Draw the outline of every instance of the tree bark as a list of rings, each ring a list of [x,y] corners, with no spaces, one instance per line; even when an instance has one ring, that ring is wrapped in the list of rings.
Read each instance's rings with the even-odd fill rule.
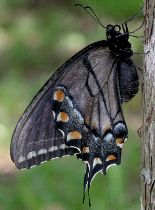
[[[141,170],[141,190],[142,194],[141,199],[141,210],[155,210],[155,0],[145,0],[144,6],[145,22],[145,32],[144,34],[145,36],[144,53],[145,51],[144,60],[143,86],[142,88],[143,94],[143,125],[142,134],[141,149],[142,153],[141,155],[142,159]]]

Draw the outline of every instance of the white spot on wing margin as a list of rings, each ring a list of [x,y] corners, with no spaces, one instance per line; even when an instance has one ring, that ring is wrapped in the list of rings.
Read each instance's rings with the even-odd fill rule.
[[[117,146],[121,148],[122,150],[123,144],[124,143],[120,144],[122,143],[117,143]]]
[[[56,146],[52,146],[47,150],[50,152],[52,152],[58,150],[58,147]]]
[[[38,151],[38,155],[45,154],[47,153],[47,149],[41,149]]]
[[[37,155],[35,151],[32,151],[27,154],[27,159],[31,159],[32,157],[36,157]]]
[[[61,144],[59,148],[62,149],[68,148],[68,146],[64,144]]]
[[[21,163],[25,161],[27,159],[23,156],[20,156],[18,160],[18,163]]]

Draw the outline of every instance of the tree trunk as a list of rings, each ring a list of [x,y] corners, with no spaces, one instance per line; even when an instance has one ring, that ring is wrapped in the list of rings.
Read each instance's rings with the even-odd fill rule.
[[[155,0],[145,0],[144,7],[145,21],[145,39],[144,50],[145,54],[144,59],[144,74],[143,88],[142,86],[143,92],[143,125],[142,134],[141,149],[142,153],[141,155],[142,159],[141,178],[141,189],[142,193],[141,202],[141,210],[155,210]]]

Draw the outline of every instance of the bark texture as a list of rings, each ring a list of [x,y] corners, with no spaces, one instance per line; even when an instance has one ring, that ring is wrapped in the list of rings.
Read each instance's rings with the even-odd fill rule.
[[[145,22],[145,40],[144,49],[145,53],[144,60],[144,71],[143,94],[143,121],[142,138],[141,147],[142,151],[141,158],[142,156],[141,181],[141,190],[142,194],[141,201],[141,210],[155,210],[155,0],[145,0],[144,6]]]

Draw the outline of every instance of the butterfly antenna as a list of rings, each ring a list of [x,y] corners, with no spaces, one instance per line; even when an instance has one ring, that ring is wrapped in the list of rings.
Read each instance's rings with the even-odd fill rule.
[[[144,38],[144,36],[142,34],[141,36],[137,35],[133,35],[129,34],[129,36],[136,38]]]
[[[136,29],[133,31],[128,34],[134,33],[143,27],[143,26],[145,22],[145,20],[143,20],[142,24]]]
[[[127,23],[141,16],[141,13],[143,9],[143,6],[139,9],[138,14],[132,16],[126,21],[122,23],[122,28],[126,28],[127,32],[128,30]],[[144,24],[145,21],[143,19],[143,23],[139,26],[141,27],[139,27],[133,31],[132,32],[128,32],[128,34],[130,34],[134,33],[140,29],[141,29]]]
[[[127,23],[141,16],[141,13],[143,9],[143,6],[139,9],[138,14],[132,16],[126,21],[121,24],[123,24]]]
[[[78,6],[84,9],[91,17],[91,18],[101,26],[106,29],[106,28],[99,19],[92,8],[88,6],[85,7],[80,4],[75,4],[75,6]]]

